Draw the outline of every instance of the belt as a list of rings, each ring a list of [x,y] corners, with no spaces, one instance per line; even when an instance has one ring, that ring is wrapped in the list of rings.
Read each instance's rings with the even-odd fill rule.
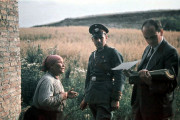
[[[101,76],[103,77],[91,76],[90,80],[93,81],[103,82],[104,81],[112,81],[112,78],[110,76],[106,77]]]

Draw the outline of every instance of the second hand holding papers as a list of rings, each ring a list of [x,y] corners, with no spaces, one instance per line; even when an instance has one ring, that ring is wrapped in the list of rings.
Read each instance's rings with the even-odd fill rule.
[[[126,62],[122,63],[119,65],[111,69],[114,70],[127,70],[131,68],[139,62],[141,60],[136,60],[138,61]]]

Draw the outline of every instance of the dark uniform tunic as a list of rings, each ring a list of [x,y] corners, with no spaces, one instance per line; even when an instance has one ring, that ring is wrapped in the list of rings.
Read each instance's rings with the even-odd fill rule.
[[[85,84],[85,101],[89,104],[103,104],[103,106],[107,104],[109,106],[112,100],[118,101],[120,98],[120,93],[122,92],[124,84],[124,77],[121,70],[112,71],[111,68],[115,67],[122,63],[123,61],[122,55],[115,49],[107,46],[106,44],[104,48],[104,49],[100,51],[94,51],[90,56],[89,60],[88,67]]]

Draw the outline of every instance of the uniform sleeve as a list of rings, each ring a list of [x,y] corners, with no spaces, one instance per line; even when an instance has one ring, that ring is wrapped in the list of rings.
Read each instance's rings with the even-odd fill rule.
[[[112,73],[113,71],[113,76],[114,82],[113,89],[112,93],[113,91],[111,98],[112,96],[112,99],[116,101],[120,100],[121,96],[122,96],[122,92],[124,88],[124,85],[125,77],[122,72],[122,70],[113,70]],[[112,64],[112,68],[117,66],[121,64],[123,62],[123,58],[121,54],[116,50],[114,48],[112,59],[113,57],[111,64]]]
[[[88,63],[88,67],[86,77],[85,84],[85,88],[86,90],[89,84],[90,78],[90,65]]]
[[[166,52],[166,55],[164,55],[164,69],[168,69],[171,74],[175,76],[175,79],[172,81],[165,81],[161,80],[158,82],[154,81],[150,87],[151,92],[156,93],[162,94],[163,93],[168,93],[173,91],[177,85],[177,81],[178,69],[178,55],[176,50],[174,49],[169,50],[171,51]],[[159,79],[161,79],[160,77]]]
[[[89,57],[89,59],[87,71],[85,83],[85,94],[86,92],[87,87],[88,88],[90,80],[90,62],[92,55]]]
[[[52,81],[47,79],[43,81],[39,88],[39,91],[38,102],[40,105],[41,106],[45,109],[49,110],[53,110],[58,108],[62,103],[62,98],[61,94],[58,94],[54,96],[54,90],[53,83],[51,82]]]

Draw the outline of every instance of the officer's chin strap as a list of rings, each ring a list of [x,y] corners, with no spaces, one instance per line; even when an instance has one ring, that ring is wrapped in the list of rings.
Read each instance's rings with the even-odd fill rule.
[[[95,61],[96,54],[96,50],[94,53],[94,59]]]

